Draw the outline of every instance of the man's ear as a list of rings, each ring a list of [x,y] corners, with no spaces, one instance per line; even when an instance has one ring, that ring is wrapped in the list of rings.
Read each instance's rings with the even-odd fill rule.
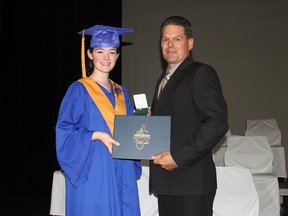
[[[189,50],[191,51],[193,49],[194,45],[194,40],[195,39],[192,38],[188,39]]]

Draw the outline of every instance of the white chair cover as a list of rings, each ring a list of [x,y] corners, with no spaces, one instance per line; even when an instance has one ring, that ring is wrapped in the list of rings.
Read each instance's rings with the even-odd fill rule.
[[[273,164],[274,169],[274,173],[277,177],[286,178],[287,178],[286,163],[285,154],[285,150],[283,146],[273,146],[271,147],[273,154],[274,161]]]
[[[215,165],[216,166],[222,167],[225,166],[224,161],[224,157],[227,147],[228,146],[215,146],[212,150],[212,154]]]
[[[258,196],[253,183],[250,171],[245,168],[237,167],[216,167],[217,175],[217,187],[218,187],[215,198],[213,208],[213,216],[258,216],[259,204]],[[279,207],[276,202],[280,205],[279,196],[279,189],[277,195],[278,181],[276,182],[273,178],[262,175],[266,177],[264,181],[255,176],[255,181],[258,182],[257,187],[261,196],[266,197],[260,204],[264,210],[264,214],[259,214],[259,216],[280,216],[277,214],[270,213],[277,211]],[[158,208],[157,199],[154,195],[150,195],[148,187],[149,183],[149,167],[144,165],[142,167],[142,177],[137,181],[138,186],[141,212],[141,216],[158,216]],[[61,171],[54,171],[53,178],[51,198],[50,215],[54,215],[65,216],[65,174]],[[269,201],[268,197],[270,197],[273,196],[274,202]],[[266,188],[273,195],[267,194]],[[272,204],[275,208],[270,208]],[[274,187],[271,187],[273,183]]]
[[[267,136],[234,136],[228,138],[227,143],[227,150],[225,154],[225,166],[242,166],[250,169],[253,177],[253,181],[259,196],[259,216],[280,216],[280,199],[279,190],[278,179],[273,173],[273,155]]]
[[[217,175],[217,182],[218,188],[216,193],[214,202],[213,207],[213,216],[258,216],[259,208],[259,204],[258,195],[252,180],[251,173],[248,169],[243,168],[239,167],[216,167]],[[141,216],[158,216],[158,205],[156,196],[149,194],[149,167],[144,165],[142,167],[142,175],[138,182],[139,195],[141,212]]]
[[[285,154],[285,150],[283,146],[272,146],[271,149],[272,149],[273,157],[273,163],[274,175],[281,178],[287,178],[286,163]],[[212,150],[213,155],[213,159],[216,166],[225,166],[224,160],[224,156],[227,149],[227,146],[215,146]]]
[[[281,132],[275,119],[258,119],[256,120],[247,120],[246,130],[245,132],[245,136],[267,136],[270,144],[272,146],[281,146]]]
[[[225,166],[240,166],[245,167],[251,170],[252,174],[273,174],[273,154],[267,138],[268,137],[262,136],[230,136],[227,140],[227,150],[225,154],[224,159]]]
[[[156,197],[152,194],[151,196],[149,193],[149,166],[143,165],[142,168],[142,173],[141,178],[137,181],[139,193],[140,206],[141,212],[141,216],[158,216],[158,204],[157,197]]]
[[[279,189],[278,178],[274,175],[253,175],[253,179],[259,198],[259,216],[280,216],[280,198]]]
[[[259,202],[258,195],[253,182],[252,175],[249,169],[244,168],[240,167],[216,167],[217,173],[217,190],[214,201],[213,210],[213,216],[258,216],[259,210]]]
[[[157,199],[154,195],[150,195],[149,192],[149,169],[148,164],[143,163],[145,164],[142,167],[142,173],[141,178],[137,181],[139,193],[140,206],[141,210],[141,216],[158,216],[158,206]],[[50,211],[50,215],[65,216],[65,175],[62,171],[58,170],[54,172],[53,177],[52,189],[51,198]]]
[[[58,170],[53,173],[52,189],[51,196],[50,211],[50,215],[65,216],[65,196],[66,192],[65,181],[65,175],[62,171]]]
[[[231,133],[230,128],[225,135],[216,145],[217,146],[227,146],[227,137],[231,136]]]

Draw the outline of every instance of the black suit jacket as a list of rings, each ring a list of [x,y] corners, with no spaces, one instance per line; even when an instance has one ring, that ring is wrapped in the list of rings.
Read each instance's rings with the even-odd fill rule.
[[[216,71],[208,65],[194,61],[192,57],[190,56],[181,63],[168,82],[162,92],[159,101],[157,99],[158,88],[166,72],[162,73],[156,85],[154,97],[151,108],[152,115],[158,115],[171,116],[171,154],[178,167],[172,171],[167,171],[150,161],[150,192],[163,195],[199,195],[215,191],[217,186],[216,181],[216,172],[215,165],[212,158],[212,153],[211,149],[218,143],[228,130],[228,119],[227,106],[223,96],[220,82]]]

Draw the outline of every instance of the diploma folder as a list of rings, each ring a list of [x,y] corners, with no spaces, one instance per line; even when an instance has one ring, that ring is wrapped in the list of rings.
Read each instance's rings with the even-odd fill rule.
[[[163,151],[170,151],[171,116],[138,116],[140,115],[130,116],[116,115],[114,125],[114,139],[120,143],[120,146],[113,145],[112,154],[112,158],[124,159],[128,159],[151,160],[152,155],[160,153]]]

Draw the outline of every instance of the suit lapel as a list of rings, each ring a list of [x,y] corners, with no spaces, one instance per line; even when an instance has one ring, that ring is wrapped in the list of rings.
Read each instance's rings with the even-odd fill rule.
[[[170,98],[169,97],[169,96],[174,87],[181,79],[186,70],[194,61],[192,57],[187,57],[179,66],[173,74],[167,83],[165,87],[162,91],[161,96],[161,100],[160,98],[158,102],[157,99],[157,95],[159,86],[161,82],[161,81],[165,75],[165,72],[162,73],[158,81],[156,89],[156,98],[155,98],[158,103],[158,106],[161,106],[162,102]]]

